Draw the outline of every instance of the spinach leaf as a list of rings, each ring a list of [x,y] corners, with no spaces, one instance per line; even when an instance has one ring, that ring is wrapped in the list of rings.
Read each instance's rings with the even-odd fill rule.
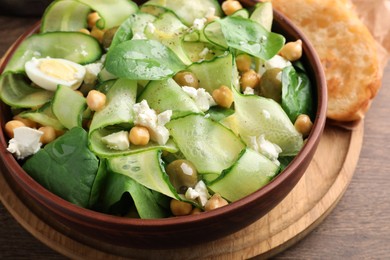
[[[292,66],[288,66],[282,70],[282,106],[288,115],[291,121],[295,122],[296,118],[301,114],[307,114],[312,118],[313,114],[312,103],[312,92],[310,79],[308,77],[304,72],[297,70]]]
[[[130,40],[119,44],[110,50],[107,55],[105,64],[107,71],[108,71],[116,76],[136,80],[157,80],[166,78],[185,68],[186,67],[173,51],[158,41],[152,40]]]
[[[217,20],[221,27],[226,42],[228,46],[245,52],[256,57],[268,60],[278,53],[285,43],[285,38],[280,34],[269,32],[257,22],[240,17],[233,17],[229,16],[222,19]]]
[[[125,175],[111,172],[109,172],[106,182],[106,188],[102,198],[102,205],[104,210],[112,213],[127,214],[130,209],[134,206],[139,216],[144,219],[160,218],[164,218],[168,216],[167,210],[169,201],[161,194],[157,194],[153,191],[140,184],[131,178]],[[160,204],[165,201],[165,205],[160,205]],[[128,196],[129,194],[131,198],[131,201]],[[165,198],[161,200],[163,196]]]
[[[86,131],[80,127],[75,127],[63,135],[47,145],[37,153],[26,161],[23,168],[30,176],[47,189],[57,195],[70,202],[85,208],[89,207],[94,203],[91,199],[92,188],[95,182],[99,165],[99,160],[88,148],[88,136]]]

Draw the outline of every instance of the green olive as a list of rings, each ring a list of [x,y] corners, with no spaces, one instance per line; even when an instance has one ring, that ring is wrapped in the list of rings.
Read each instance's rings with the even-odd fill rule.
[[[109,48],[111,44],[116,32],[118,29],[118,27],[115,27],[111,28],[106,31],[105,32],[103,36],[102,43],[103,47],[107,49],[108,48]]]
[[[187,86],[197,88],[199,87],[199,81],[195,74],[191,72],[185,71],[180,71],[182,72],[178,72],[173,78],[179,86]]]
[[[281,74],[281,69],[279,68],[271,68],[273,69],[269,69],[262,75],[259,87],[260,95],[274,100],[279,103],[281,102],[282,89]]]
[[[197,184],[198,180],[198,175],[196,169],[192,163],[190,161],[182,159],[180,159],[172,162],[166,167],[166,171],[169,177],[171,183],[179,193],[184,194],[189,187],[193,187]]]

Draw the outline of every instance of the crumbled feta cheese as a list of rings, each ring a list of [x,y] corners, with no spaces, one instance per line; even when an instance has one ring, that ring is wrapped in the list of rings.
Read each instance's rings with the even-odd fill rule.
[[[203,88],[199,88],[197,89],[192,87],[184,86],[182,88],[184,92],[185,92],[193,99],[200,110],[204,112],[210,109],[211,106],[215,106],[217,104],[216,103],[210,94]]]
[[[283,57],[279,55],[275,55],[275,56],[261,64],[258,70],[259,75],[263,75],[266,70],[274,68],[278,68],[283,69],[288,66],[291,66],[292,64],[292,63]],[[281,78],[281,74],[277,76]]]
[[[246,87],[243,93],[245,95],[253,95],[254,93],[254,89],[250,87]]]
[[[203,181],[199,181],[196,185],[195,187],[195,191],[199,193],[199,197],[197,198],[200,204],[204,207],[208,200],[210,196],[208,192],[208,191],[207,187]]]
[[[99,74],[103,67],[103,64],[99,62],[95,63],[93,63],[85,65],[84,66],[86,70],[86,73],[84,78],[84,82],[87,84],[93,84],[97,79],[98,74]]]
[[[111,134],[101,138],[101,141],[105,144],[106,144],[108,148],[115,150],[119,150],[122,151],[127,149],[130,147],[129,138],[128,139],[129,133],[126,131],[121,131],[119,132],[113,133]]]
[[[194,189],[190,187],[189,187],[186,192],[185,194],[185,198],[189,200],[196,200],[199,196],[200,194]]]
[[[192,27],[193,28],[200,31],[201,29],[202,31],[204,27],[206,22],[207,22],[207,19],[205,18],[198,18],[194,20]]]
[[[259,137],[254,136],[250,136],[249,138],[249,142],[248,146],[266,157],[276,164],[280,166],[280,162],[278,160],[279,155],[282,151],[282,149],[277,145],[265,139],[264,135],[260,135]]]
[[[265,67],[267,70],[270,69],[274,68],[278,68],[282,69],[288,66],[290,66],[292,65],[290,61],[289,61],[283,57],[279,55],[276,55],[270,59],[269,60],[265,62]]]
[[[40,150],[42,143],[39,141],[44,132],[28,127],[19,127],[14,130],[14,137],[9,141],[9,145],[7,149],[10,153],[14,154],[18,159],[23,159],[29,156],[34,154]]]
[[[156,111],[150,108],[146,100],[144,100],[139,103],[133,104],[134,118],[134,124],[143,126],[147,127],[151,135],[151,139],[161,145],[165,145],[169,138],[169,131],[164,125],[170,121],[172,114],[172,110],[168,110],[161,113],[157,115]]]
[[[194,188],[189,187],[186,192],[185,194],[185,198],[191,200],[196,200],[196,198],[203,208],[204,207],[208,200],[210,196],[210,195],[204,182],[203,181],[199,181]]]

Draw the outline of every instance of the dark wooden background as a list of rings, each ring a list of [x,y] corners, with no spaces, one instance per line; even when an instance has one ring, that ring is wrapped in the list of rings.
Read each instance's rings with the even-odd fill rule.
[[[390,120],[390,64],[385,70],[382,87],[365,119],[365,130],[364,141],[359,162],[352,180],[344,196],[330,215],[312,232],[302,240],[290,248],[275,257],[275,259],[390,259]],[[60,259],[64,257],[47,247],[22,228],[0,203],[0,259]],[[38,19],[30,17],[12,17],[0,16],[0,57],[3,55],[16,38],[32,26]]]

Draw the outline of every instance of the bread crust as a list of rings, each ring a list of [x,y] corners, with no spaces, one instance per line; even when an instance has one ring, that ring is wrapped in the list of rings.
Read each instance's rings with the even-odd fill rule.
[[[382,75],[379,67],[376,41],[363,23],[358,17],[351,3],[347,0],[276,0],[272,0],[274,8],[286,15],[290,20],[300,28],[313,45],[319,56],[325,72],[328,89],[328,103],[327,118],[341,122],[347,122],[359,120],[363,118],[370,106],[371,102],[376,95],[381,85],[381,79]]]

